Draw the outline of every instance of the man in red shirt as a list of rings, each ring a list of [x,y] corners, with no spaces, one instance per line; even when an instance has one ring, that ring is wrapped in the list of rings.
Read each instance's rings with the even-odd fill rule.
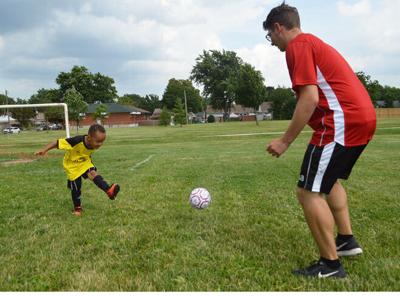
[[[364,149],[373,136],[376,125],[375,111],[368,93],[344,58],[333,48],[313,35],[303,33],[300,28],[300,19],[297,9],[284,3],[272,9],[263,23],[263,27],[267,32],[266,38],[273,46],[277,46],[282,52],[286,52],[286,59],[293,89],[296,93],[297,103],[292,119],[283,137],[271,141],[266,150],[273,156],[278,157],[284,153],[307,124],[315,131],[304,156],[297,188],[297,197],[303,209],[306,220],[320,253],[320,259],[306,268],[294,270],[294,274],[315,277],[346,277],[346,273],[337,256],[349,256],[361,254],[362,250],[353,236],[347,202],[346,191],[337,179],[348,179],[353,166]],[[339,231],[335,242],[334,231],[335,223]]]

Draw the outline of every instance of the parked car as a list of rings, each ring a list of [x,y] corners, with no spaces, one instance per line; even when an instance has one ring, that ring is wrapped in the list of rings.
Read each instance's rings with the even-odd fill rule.
[[[60,130],[62,129],[62,125],[58,123],[57,124],[55,123],[51,124],[49,126],[50,131],[51,130]]]
[[[3,131],[4,134],[17,134],[21,132],[21,129],[18,127],[6,127],[8,128],[4,128]]]
[[[36,131],[40,131],[49,130],[50,129],[48,125],[43,125],[45,124],[41,125],[40,125],[36,127]]]

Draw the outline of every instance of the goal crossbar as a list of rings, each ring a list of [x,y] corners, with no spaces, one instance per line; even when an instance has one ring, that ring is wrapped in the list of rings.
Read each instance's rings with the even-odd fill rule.
[[[43,104],[20,104],[4,105],[0,105],[0,109],[17,108],[22,108],[41,107],[63,107],[64,109],[64,115],[65,123],[66,135],[68,139],[70,137],[69,126],[68,108],[67,104],[63,103],[45,103]]]

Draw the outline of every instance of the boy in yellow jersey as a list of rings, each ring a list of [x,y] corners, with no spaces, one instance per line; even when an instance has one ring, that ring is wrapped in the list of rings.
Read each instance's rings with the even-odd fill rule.
[[[45,155],[49,150],[57,148],[58,149],[66,150],[63,162],[64,169],[67,175],[68,179],[67,187],[70,189],[74,206],[74,214],[80,216],[82,211],[81,202],[81,193],[82,177],[85,179],[89,178],[92,181],[107,194],[110,199],[114,200],[116,197],[120,189],[119,185],[114,183],[110,186],[103,180],[102,176],[97,174],[96,169],[91,160],[91,154],[101,147],[106,138],[106,132],[103,126],[95,124],[90,127],[87,135],[77,136],[70,138],[63,138],[48,144],[42,149],[36,152],[35,155]]]

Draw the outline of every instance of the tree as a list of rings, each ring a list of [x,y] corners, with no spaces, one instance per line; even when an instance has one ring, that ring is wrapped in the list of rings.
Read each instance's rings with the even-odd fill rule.
[[[215,50],[205,51],[196,59],[196,63],[191,72],[190,79],[198,84],[203,84],[203,93],[210,101],[212,106],[217,109],[224,109],[225,118],[229,115],[229,111],[233,102],[235,101],[235,85],[242,61],[236,54],[235,52],[222,50],[222,52]]]
[[[118,99],[118,103],[126,105],[131,105],[148,111],[152,113],[153,113],[156,108],[160,108],[161,106],[161,101],[160,101],[158,96],[153,94],[145,95],[147,96],[143,97],[137,94],[126,94]]]
[[[28,127],[30,124],[30,120],[35,117],[36,113],[32,108],[11,108],[10,111],[13,117],[24,127]],[[16,102],[14,103],[19,104],[28,104],[28,102],[24,100],[18,98]]]
[[[15,103],[14,99],[5,95],[1,94],[0,95],[0,105],[6,105],[15,104]],[[0,109],[0,114],[6,114],[7,109]]]
[[[166,126],[170,124],[171,116],[171,115],[167,108],[165,107],[163,107],[162,112],[161,110],[159,121],[159,125],[161,125]]]
[[[94,74],[90,73],[86,67],[82,66],[74,66],[71,70],[71,72],[62,72],[57,76],[56,81],[60,88],[61,93],[65,93],[69,89],[73,87],[82,95],[85,102],[90,103],[94,103],[95,101],[108,102],[114,102],[114,99],[117,98],[117,92],[112,78],[105,76],[99,73]]]
[[[264,79],[260,71],[255,70],[255,68],[249,64],[245,63],[240,69],[236,86],[236,102],[246,107],[250,107],[254,108],[254,112],[256,112],[260,105],[266,98],[266,89],[264,85]],[[256,117],[256,124],[258,125],[257,115]]]
[[[2,94],[0,94],[0,105],[13,104],[15,104],[15,100],[12,98]]]
[[[290,88],[285,88],[279,87],[275,89],[269,88],[267,92],[267,101],[272,102],[272,107],[273,115],[274,119],[283,120],[291,119],[296,105],[296,99],[293,92]]]
[[[149,94],[145,96],[145,100],[143,105],[138,107],[144,109],[152,113],[153,113],[156,108],[160,108],[162,106],[162,102],[160,100],[158,95],[153,94]]]
[[[377,106],[377,101],[382,100],[383,88],[379,83],[377,80],[372,80],[370,76],[361,71],[360,72],[356,72],[356,74],[367,90],[375,106],[376,104]]]
[[[62,102],[62,94],[59,89],[46,89],[42,88],[38,90],[36,94],[32,95],[29,100],[30,105],[31,104],[50,103],[57,103]]]
[[[59,89],[45,89],[43,88],[38,90],[36,94],[32,95],[28,102],[31,104],[56,103],[61,102],[62,100],[62,95]],[[55,122],[63,122],[63,113],[60,108],[54,107],[44,107],[43,111],[46,121]],[[38,111],[42,108],[37,108]]]
[[[77,131],[78,133],[79,124],[81,119],[83,115],[87,110],[88,106],[86,102],[83,100],[83,96],[73,87],[72,88],[67,90],[65,94],[64,99],[65,102],[68,106],[69,118],[77,123]]]
[[[121,97],[118,99],[118,103],[125,105],[132,105],[140,108],[139,106],[141,105],[144,99],[143,97],[137,94],[125,94],[125,95]]]
[[[162,102],[163,106],[165,106],[169,109],[173,109],[178,99],[184,98],[185,92],[186,94],[187,102],[187,106],[188,112],[192,112],[196,113],[202,111],[202,98],[199,90],[195,88],[190,80],[178,80],[173,78],[170,79],[166,88],[163,95]]]
[[[183,103],[182,103],[181,99],[177,98],[173,111],[174,115],[174,120],[176,124],[180,124],[181,127],[184,124],[186,124],[186,114]]]
[[[384,86],[382,90],[382,98],[385,102],[385,106],[388,107],[394,107],[393,105],[395,101],[399,101],[400,99],[400,88],[392,87],[388,86]]]
[[[99,101],[104,102],[102,103],[110,102],[114,102],[114,101],[117,97],[117,93],[116,89],[114,85],[115,82],[114,79],[103,75],[99,73],[95,73],[97,74],[92,75],[93,90],[92,91],[92,102]]]
[[[99,120],[101,125],[104,125],[104,120],[108,115],[107,111],[107,107],[105,105],[101,104],[98,106],[97,106],[95,111],[92,116],[95,121]]]

